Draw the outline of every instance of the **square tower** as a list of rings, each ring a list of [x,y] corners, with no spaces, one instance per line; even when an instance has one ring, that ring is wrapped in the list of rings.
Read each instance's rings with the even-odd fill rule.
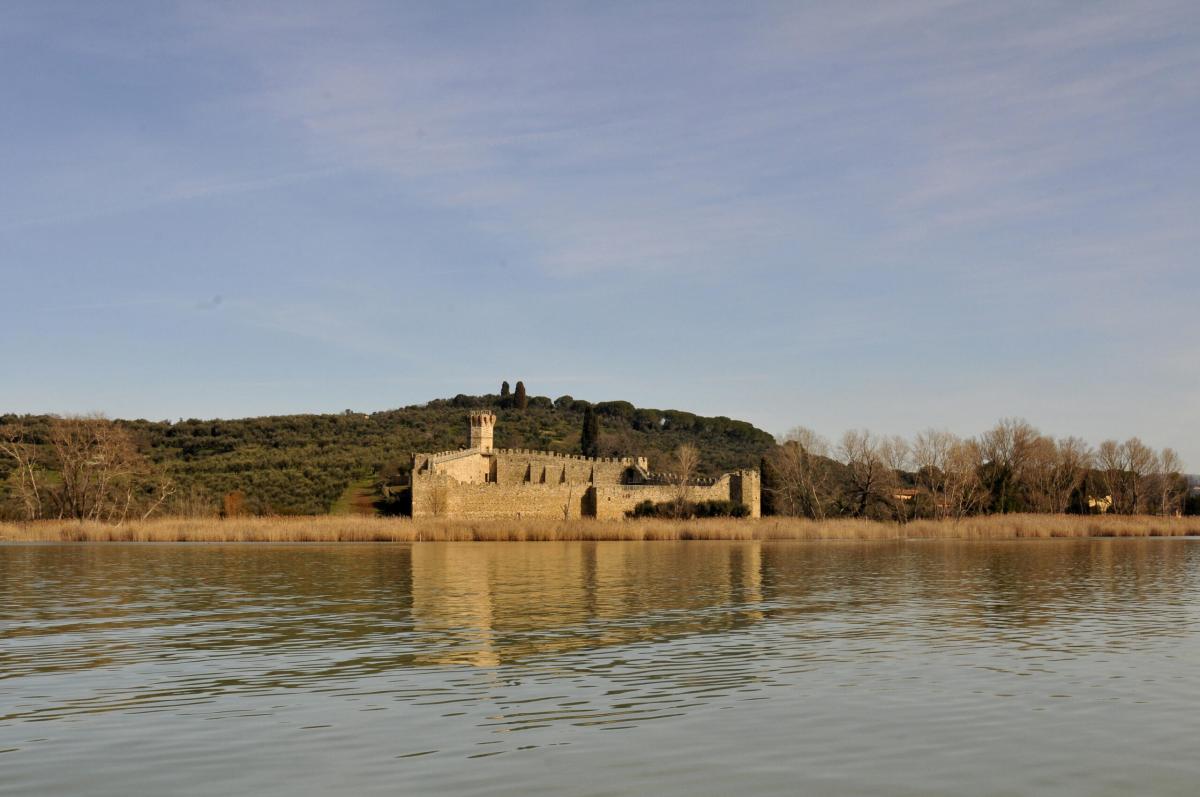
[[[493,451],[493,434],[496,417],[493,412],[486,410],[472,411],[469,414],[470,434],[469,447],[486,453]]]

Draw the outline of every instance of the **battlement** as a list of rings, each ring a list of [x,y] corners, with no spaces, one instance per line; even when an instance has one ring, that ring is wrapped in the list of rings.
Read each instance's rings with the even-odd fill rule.
[[[680,480],[678,475],[670,472],[655,472],[647,475],[646,480],[646,484],[659,485],[679,485]],[[686,486],[711,486],[715,485],[722,480],[728,478],[728,475],[719,478],[703,477],[693,477],[686,480]]]
[[[493,411],[487,410],[472,410],[468,417],[470,429],[469,448],[489,453],[493,447],[494,426],[497,419]]]
[[[592,517],[621,518],[641,501],[669,501],[678,496],[679,476],[668,472],[650,472],[647,457],[596,457],[525,448],[494,449],[491,444],[496,415],[489,411],[469,412],[471,447],[430,453],[414,453],[411,489],[414,516],[445,515],[451,517]],[[746,504],[757,517],[760,489],[757,471],[740,471],[717,478],[697,477],[685,481],[693,500],[731,500]]]
[[[457,449],[434,453],[426,455],[429,461],[433,463],[439,463],[479,454],[480,452],[475,449],[461,449]]]
[[[588,457],[583,455],[562,453],[544,450],[524,449],[494,449],[493,453],[514,456],[527,456],[564,459],[582,462],[618,464],[631,466],[638,464],[638,460],[642,460],[646,458],[620,457]]]

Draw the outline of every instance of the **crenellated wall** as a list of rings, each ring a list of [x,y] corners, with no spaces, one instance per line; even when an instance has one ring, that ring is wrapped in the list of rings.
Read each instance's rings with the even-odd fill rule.
[[[595,516],[599,519],[622,519],[640,503],[647,500],[657,503],[664,503],[676,500],[679,494],[679,488],[671,484],[618,485],[598,484],[595,488]],[[688,487],[686,493],[687,500],[694,502],[713,500],[732,500],[731,486],[732,476],[727,474],[720,478],[704,484],[693,484]]]
[[[495,481],[503,485],[511,485],[527,483],[598,482],[620,482],[628,469],[638,469],[633,458],[592,458],[574,455],[564,455],[551,452],[520,449],[502,449],[496,451]]]
[[[645,458],[595,458],[521,449],[490,449],[477,445],[471,449],[413,454],[411,490],[413,517],[438,516],[473,519],[496,518],[536,518],[567,519],[589,516],[606,519],[620,519],[642,501],[667,502],[679,496],[673,474],[651,474]],[[693,479],[687,488],[689,501],[730,500],[748,505],[752,517],[760,517],[761,485],[757,471],[743,470],[714,479]],[[482,442],[476,428],[482,423],[490,434],[491,420],[479,413],[472,415],[472,442]]]
[[[575,519],[590,515],[591,486],[583,483],[525,484],[518,486],[507,486],[495,483],[458,483],[442,475],[414,481],[413,502],[413,517],[431,517],[438,516],[466,519],[521,518]]]

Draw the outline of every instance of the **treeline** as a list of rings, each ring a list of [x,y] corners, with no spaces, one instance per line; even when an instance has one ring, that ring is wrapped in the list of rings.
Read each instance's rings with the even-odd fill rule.
[[[105,522],[123,522],[130,519],[145,519],[161,508],[176,492],[176,483],[141,453],[129,431],[98,415],[75,418],[48,418],[42,425],[41,436],[29,434],[11,424],[0,426],[0,455],[6,459],[8,471],[3,497],[8,499],[7,514],[27,519],[55,518]]]
[[[847,431],[836,445],[802,426],[790,431],[762,462],[765,513],[815,518],[858,517],[902,522],[917,518],[955,519],[978,514],[1012,513],[1139,514],[1163,515],[1200,514],[1200,502],[1193,496],[1179,456],[1170,447],[1157,452],[1135,437],[1123,442],[1108,439],[1095,447],[1076,437],[1056,438],[1043,434],[1023,419],[1006,419],[978,437],[963,438],[946,431],[928,430],[910,440],[896,436],[880,436],[864,430]]]
[[[258,515],[324,514],[357,484],[384,496],[388,488],[407,484],[411,452],[453,450],[467,444],[466,410],[491,407],[498,415],[495,445],[504,448],[526,448],[578,454],[585,444],[594,456],[643,455],[662,463],[683,443],[694,444],[703,454],[702,476],[755,465],[775,444],[772,436],[748,423],[724,417],[706,417],[683,411],[638,408],[625,400],[593,403],[563,395],[556,399],[528,394],[520,381],[516,390],[477,396],[463,395],[383,412],[292,415],[226,420],[153,421],[57,418],[45,415],[0,415],[0,519],[75,517],[72,500],[60,492],[66,465],[55,442],[68,431],[87,425],[94,437],[102,427],[131,456],[119,479],[102,476],[104,500],[87,504],[86,517],[110,520],[139,516],[152,507],[154,513],[193,516],[239,513]],[[583,441],[584,417],[589,408],[594,418],[590,439]],[[80,460],[85,463],[108,462],[94,457]],[[90,473],[87,490],[96,490]]]

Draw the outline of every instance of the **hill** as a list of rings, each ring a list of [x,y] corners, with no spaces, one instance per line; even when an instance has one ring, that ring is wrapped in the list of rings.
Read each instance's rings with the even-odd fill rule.
[[[129,430],[142,453],[178,484],[170,509],[185,514],[212,512],[220,506],[224,496],[240,491],[245,510],[257,514],[320,514],[382,494],[384,486],[407,483],[411,452],[455,449],[466,445],[468,409],[491,408],[498,414],[495,446],[578,453],[585,402],[565,395],[556,400],[532,395],[524,409],[516,409],[513,398],[494,395],[461,396],[380,412],[272,416],[231,420],[190,420],[177,421],[118,420],[117,424]],[[706,417],[683,411],[638,408],[622,400],[593,404],[600,421],[600,455],[648,455],[654,468],[666,467],[671,452],[683,443],[692,443],[701,451],[701,472],[714,476],[729,469],[756,466],[773,444],[772,436],[748,423],[721,416]],[[0,425],[21,426],[32,443],[46,445],[50,416],[0,416]],[[0,490],[11,474],[11,463],[0,458]]]

